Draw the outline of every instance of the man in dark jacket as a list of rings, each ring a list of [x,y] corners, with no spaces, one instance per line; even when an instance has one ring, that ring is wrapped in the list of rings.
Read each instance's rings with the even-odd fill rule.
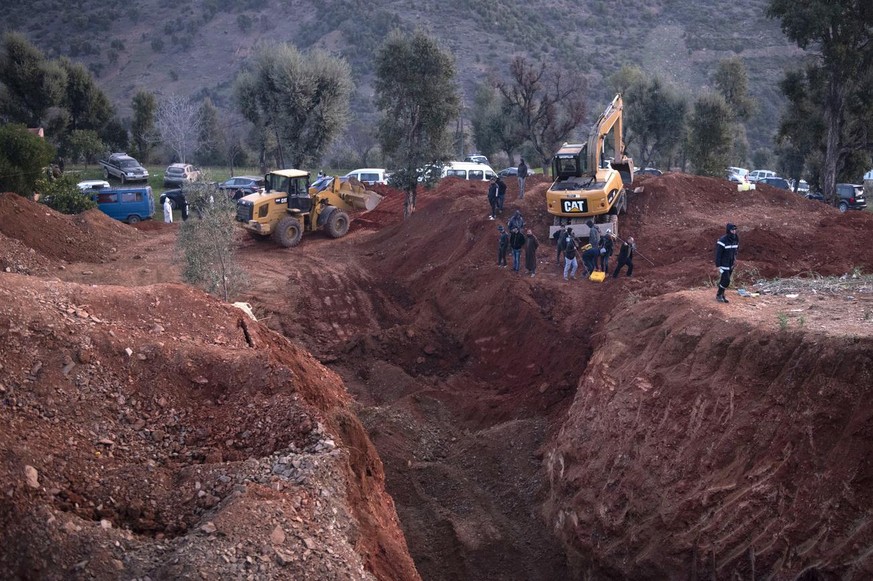
[[[611,229],[607,229],[605,235],[602,237],[600,242],[604,252],[600,254],[601,269],[604,273],[608,273],[609,267],[609,260],[614,252],[614,238]]]
[[[564,252],[566,246],[566,242],[569,230],[566,225],[561,225],[559,230],[555,233],[556,239],[557,254],[556,255],[556,262],[559,266],[561,263],[561,257]]]
[[[729,302],[724,294],[730,283],[732,272],[735,262],[739,244],[737,228],[734,224],[728,223],[726,226],[726,234],[719,238],[716,244],[715,259],[715,264],[720,273],[720,277],[716,299],[720,302],[727,303]]]
[[[634,237],[630,237],[622,243],[618,257],[618,264],[613,274],[613,278],[617,278],[622,268],[626,265],[628,266],[627,275],[628,277],[632,276],[633,268],[633,257],[635,250]]]
[[[489,186],[487,197],[491,210],[489,218],[490,220],[494,220],[497,214],[498,204],[497,192],[498,188],[495,175],[495,177],[491,179],[491,182]]]
[[[507,187],[505,183],[499,175],[496,178],[497,189],[498,209],[498,214],[503,212],[505,196]]]
[[[516,229],[522,232],[525,226],[525,222],[520,210],[516,209],[513,215],[509,220],[507,226],[510,232]]]
[[[575,280],[578,266],[577,253],[577,249],[575,239],[572,233],[572,229],[568,227],[565,242],[565,247],[564,251],[565,263],[563,273],[563,277],[565,281],[571,277]]]
[[[515,228],[510,231],[509,244],[512,251],[513,259],[513,270],[519,273],[521,261],[521,252],[525,245],[526,238],[519,228]]]
[[[523,199],[524,195],[525,185],[525,181],[528,174],[528,168],[523,158],[521,158],[519,164],[517,168],[517,173],[519,192],[519,199]]]
[[[509,246],[509,236],[502,225],[498,225],[499,238],[498,241],[498,267],[507,267],[507,262],[506,258]]]
[[[597,227],[592,220],[587,220],[586,224],[589,228],[589,244],[594,248],[600,248],[600,233]]]

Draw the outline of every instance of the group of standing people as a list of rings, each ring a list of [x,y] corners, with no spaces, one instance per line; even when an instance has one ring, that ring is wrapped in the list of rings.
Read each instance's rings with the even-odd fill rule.
[[[498,267],[503,268],[507,267],[507,253],[511,249],[513,260],[513,271],[520,272],[522,250],[525,255],[525,265],[530,277],[534,277],[536,273],[536,266],[537,262],[536,253],[539,245],[539,241],[530,228],[525,229],[525,223],[521,211],[517,209],[509,221],[506,228],[498,224]]]
[[[556,261],[560,266],[562,254],[564,258],[563,276],[565,280],[576,279],[579,259],[581,258],[584,270],[582,276],[587,277],[597,270],[608,272],[610,258],[614,253],[615,236],[609,228],[602,237],[598,228],[591,219],[585,223],[589,229],[589,236],[587,244],[582,244],[575,236],[571,227],[564,225],[555,234],[557,252]],[[617,277],[622,268],[628,266],[628,276],[632,276],[633,268],[633,254],[636,248],[632,237],[623,242],[619,254],[618,264],[613,275],[613,279]]]

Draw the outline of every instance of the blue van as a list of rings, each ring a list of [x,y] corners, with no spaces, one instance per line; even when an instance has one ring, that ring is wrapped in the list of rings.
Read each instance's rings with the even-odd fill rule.
[[[131,224],[135,224],[143,220],[152,218],[155,209],[151,186],[144,187],[91,190],[91,197],[97,204],[99,209],[112,218]]]

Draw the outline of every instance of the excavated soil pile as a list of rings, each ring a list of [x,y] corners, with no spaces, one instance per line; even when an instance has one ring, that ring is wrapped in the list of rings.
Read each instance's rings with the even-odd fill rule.
[[[98,262],[107,260],[123,245],[139,239],[139,235],[136,230],[109,217],[96,208],[75,216],[61,214],[42,204],[37,204],[14,193],[1,193],[0,198],[0,232],[4,237],[14,239],[48,259],[69,262]],[[7,262],[15,258],[6,251],[5,246],[0,252],[0,259]]]
[[[546,178],[530,178],[524,200],[517,200],[517,180],[509,179],[505,210],[495,222],[488,219],[487,184],[444,179],[435,190],[420,189],[415,213],[403,220],[403,193],[377,186],[386,199],[376,210],[356,216],[349,236],[338,240],[310,232],[292,250],[240,238],[239,258],[253,283],[243,296],[269,327],[301,344],[342,376],[357,401],[356,410],[384,462],[385,479],[418,571],[427,579],[661,578],[748,575],[745,563],[787,579],[803,565],[834,572],[853,554],[867,568],[864,542],[840,545],[853,534],[824,515],[860,524],[855,538],[864,541],[866,523],[859,435],[868,429],[863,410],[848,405],[851,381],[871,383],[863,349],[870,334],[857,297],[762,297],[715,304],[713,248],[728,221],[740,225],[740,259],[735,284],[750,287],[756,277],[873,272],[872,215],[840,212],[771,187],[741,193],[725,181],[671,174],[642,177],[619,224],[622,236],[634,235],[640,252],[633,278],[564,281],[545,231],[552,221],[544,206]],[[190,315],[225,309],[194,292],[177,308],[178,287],[163,285],[139,289],[68,287],[103,297],[130,296],[129,304],[111,317],[94,310],[103,301],[64,299],[56,326],[86,319],[95,334],[112,320],[111,333],[93,337],[103,369],[89,370],[87,386],[116,381],[78,412],[117,416],[124,444],[78,452],[60,434],[60,428],[35,413],[0,435],[11,451],[37,443],[43,425],[57,431],[47,440],[73,458],[133,454],[139,441],[166,463],[159,476],[221,500],[211,507],[152,497],[163,515],[129,516],[122,524],[148,555],[224,539],[201,528],[238,485],[268,487],[278,481],[235,472],[237,463],[267,472],[289,453],[279,435],[290,429],[295,454],[317,454],[310,431],[277,422],[290,397],[326,426],[318,442],[332,436],[349,468],[349,506],[325,505],[356,518],[358,557],[380,578],[401,578],[409,571],[386,509],[370,508],[369,519],[353,498],[370,483],[380,507],[389,502],[378,494],[381,472],[363,434],[351,438],[356,419],[325,410],[265,371],[306,383],[285,351],[272,343],[266,357],[249,347],[235,319],[199,320]],[[73,518],[77,527],[135,496],[123,485],[111,500],[79,483],[72,498],[30,490],[20,467],[28,462],[41,474],[51,463],[7,453],[14,517],[51,531],[49,519]],[[67,279],[132,286],[177,275],[168,252],[152,252],[175,244],[176,228],[160,228],[124,247],[117,262],[72,267],[55,274]],[[518,208],[541,242],[536,277],[496,267],[497,227]],[[51,368],[57,375],[34,400],[55,414],[74,414],[60,405],[79,394],[66,388],[65,360],[49,366],[30,358],[15,362],[17,398]],[[240,525],[240,535],[229,533],[219,568],[264,563],[263,530]],[[183,462],[191,438],[209,428],[194,444],[205,465],[230,478],[231,492],[200,475],[192,482],[195,460]],[[76,447],[106,438],[99,422],[76,420]],[[151,314],[156,298],[178,327],[155,334]],[[161,572],[144,556],[131,560],[130,570]],[[857,447],[844,463],[837,455],[840,437]],[[334,374],[311,362],[316,377],[334,386]],[[842,491],[823,467],[850,478]],[[55,345],[39,351],[58,359],[68,350]],[[814,528],[815,543],[801,546],[794,541]],[[866,375],[844,370],[839,354]],[[801,482],[805,472],[832,485]],[[270,335],[252,323],[256,342]],[[96,480],[96,463],[80,473]],[[42,560],[55,553],[37,542]],[[840,393],[819,407],[815,398]],[[238,367],[213,362],[229,357]],[[145,365],[151,382],[139,382]],[[272,435],[256,430],[283,426]],[[57,509],[58,497],[73,508]]]
[[[86,286],[3,273],[0,277],[0,368],[3,372],[0,384],[0,576],[7,578],[204,578],[413,579],[417,576],[396,521],[392,501],[384,491],[382,465],[358,420],[348,409],[349,399],[338,377],[288,341],[247,318],[241,311],[180,284],[142,287]]]

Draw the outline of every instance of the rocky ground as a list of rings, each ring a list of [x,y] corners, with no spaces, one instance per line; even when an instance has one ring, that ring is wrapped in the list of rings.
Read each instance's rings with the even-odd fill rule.
[[[401,193],[386,188],[382,206],[357,218],[344,240],[311,233],[293,250],[239,238],[239,257],[252,283],[239,298],[252,304],[260,322],[181,283],[174,255],[178,225],[146,223],[133,230],[93,211],[71,219],[7,194],[0,197],[0,332],[3,336],[0,420],[0,514],[4,538],[0,569],[8,576],[43,578],[241,577],[427,579],[685,578],[690,576],[795,578],[805,571],[861,579],[870,570],[866,483],[869,416],[862,404],[870,385],[873,302],[863,274],[873,269],[869,213],[846,214],[771,187],[742,193],[723,180],[671,174],[640,178],[620,231],[636,238],[640,250],[634,278],[563,282],[548,240],[542,177],[519,202],[511,182],[506,214],[519,207],[543,245],[535,278],[496,268],[496,228],[488,218],[484,184],[446,180],[437,190],[421,192],[416,213],[403,221]],[[740,225],[741,251],[736,283],[752,291],[757,278],[862,275],[853,288],[775,292],[715,304],[712,247],[728,221]]]

